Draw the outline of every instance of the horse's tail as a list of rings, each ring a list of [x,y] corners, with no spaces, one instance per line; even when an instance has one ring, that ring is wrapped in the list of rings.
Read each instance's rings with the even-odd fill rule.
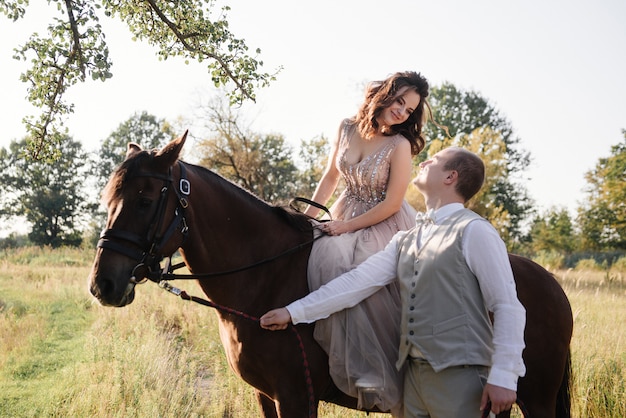
[[[562,380],[557,395],[556,411],[555,418],[571,418],[571,403],[572,381],[571,353],[571,349],[568,349],[565,368]]]

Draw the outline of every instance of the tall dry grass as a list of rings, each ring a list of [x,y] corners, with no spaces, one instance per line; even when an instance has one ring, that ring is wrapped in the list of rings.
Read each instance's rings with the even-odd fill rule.
[[[256,417],[260,415],[251,388],[234,375],[228,368],[218,334],[216,315],[211,309],[182,300],[149,283],[138,287],[135,302],[126,308],[105,308],[93,302],[87,292],[86,279],[92,252],[76,250],[25,249],[2,252],[0,264],[0,417]],[[626,354],[625,343],[626,286],[617,273],[581,270],[556,272],[570,299],[575,317],[575,327],[572,345],[574,374],[574,417],[626,417]],[[367,414],[321,403],[319,416],[328,418],[365,417]],[[190,281],[179,284],[192,294],[200,295],[198,286]],[[369,417],[388,417],[381,413]]]
[[[556,272],[570,300],[574,317],[574,333],[571,346],[572,350],[572,363],[574,374],[573,403],[575,412],[573,416],[591,418],[626,417],[626,285],[623,272],[592,269],[580,269]]]

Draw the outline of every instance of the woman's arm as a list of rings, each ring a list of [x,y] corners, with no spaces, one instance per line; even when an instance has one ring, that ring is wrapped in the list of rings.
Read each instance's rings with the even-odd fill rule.
[[[340,173],[336,165],[336,159],[339,148],[340,137],[345,124],[345,120],[340,126],[337,134],[330,151],[325,170],[311,199],[312,200],[324,206],[334,192],[338,184],[340,177]],[[319,213],[320,209],[313,206],[308,206],[304,213],[309,216],[316,217]]]

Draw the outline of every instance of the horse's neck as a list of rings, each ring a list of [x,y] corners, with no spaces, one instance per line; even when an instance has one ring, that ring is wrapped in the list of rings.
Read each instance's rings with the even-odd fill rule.
[[[233,217],[227,221],[215,221],[208,227],[198,231],[195,239],[184,245],[183,254],[190,269],[194,274],[211,276],[198,280],[202,290],[214,303],[258,317],[271,308],[284,305],[305,295],[308,291],[306,275],[309,246],[290,252],[306,241],[302,233],[295,234],[292,227],[261,217],[243,220]],[[235,319],[230,315],[222,318],[228,322]],[[236,228],[228,228],[229,223],[238,223]],[[300,237],[294,240],[289,236]]]
[[[194,179],[188,214],[189,238],[182,248],[185,259],[193,273],[201,274],[230,271],[261,263],[261,266],[223,278],[210,279],[206,281],[219,282],[221,290],[225,293],[233,291],[228,286],[237,287],[236,281],[242,280],[246,283],[252,283],[247,277],[253,278],[255,283],[262,281],[268,283],[281,280],[276,274],[264,276],[263,272],[273,267],[270,262],[266,267],[262,261],[274,258],[307,240],[307,235],[281,219],[272,208],[225,181],[205,176],[200,180]],[[286,257],[275,262],[273,266],[288,262]],[[236,291],[254,291],[253,287],[240,289]],[[302,257],[302,252],[297,256]]]

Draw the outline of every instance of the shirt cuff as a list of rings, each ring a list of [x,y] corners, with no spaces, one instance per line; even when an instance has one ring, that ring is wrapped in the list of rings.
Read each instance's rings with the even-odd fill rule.
[[[487,382],[490,384],[508,389],[510,390],[517,391],[518,375],[510,371],[505,370],[492,367],[490,371],[489,376]]]
[[[300,323],[309,323],[314,321],[310,321],[302,320],[305,318],[304,309],[302,308],[302,304],[297,301],[295,301],[285,307],[291,316],[291,320],[294,325]]]

